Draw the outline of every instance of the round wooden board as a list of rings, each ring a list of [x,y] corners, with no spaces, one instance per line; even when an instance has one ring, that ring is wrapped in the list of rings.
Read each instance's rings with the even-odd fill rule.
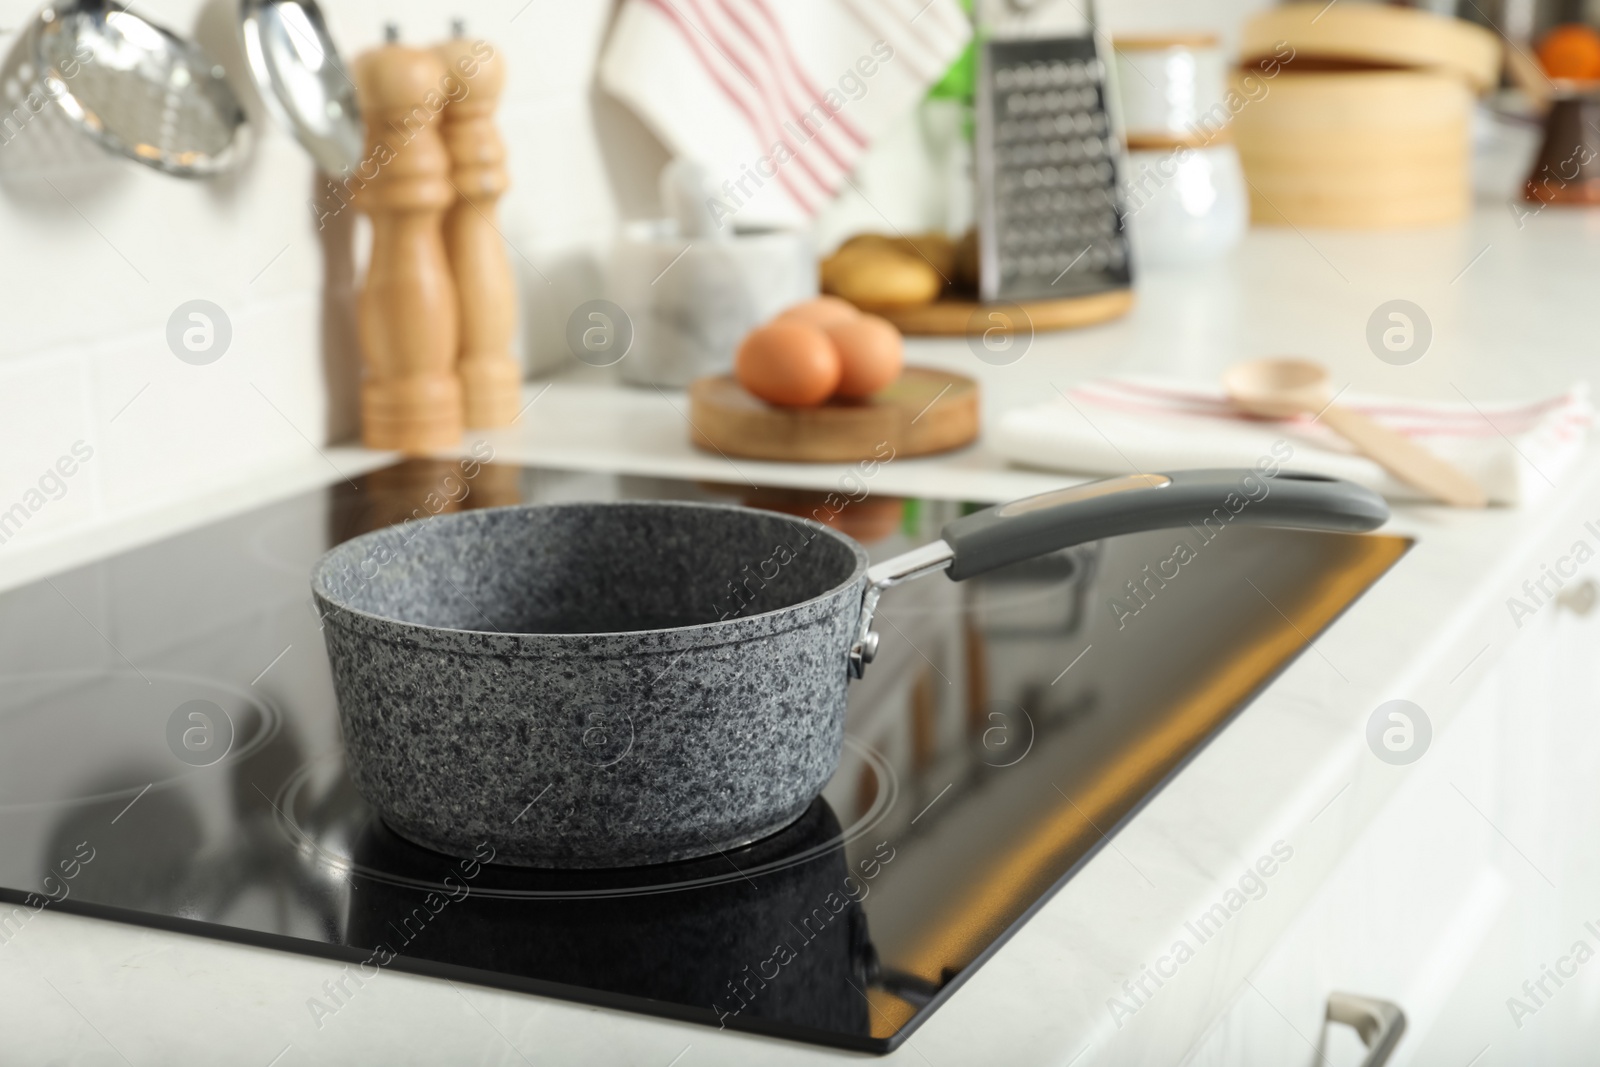
[[[904,334],[930,336],[961,336],[998,326],[1010,332],[1006,323],[975,317],[986,307],[997,311],[1012,306],[1019,307],[1026,315],[1036,333],[1098,324],[1121,316],[1131,310],[1135,296],[1130,288],[1078,297],[1044,301],[1028,301],[1013,306],[1005,303],[987,304],[959,299],[944,299],[925,305],[896,309],[873,308],[873,312],[889,320]]]
[[[698,379],[689,386],[691,441],[700,448],[742,458],[799,462],[843,462],[925,455],[963,447],[976,439],[979,431],[978,384],[969,377],[928,368],[907,367],[894,384],[865,402],[832,402],[817,408],[798,409],[775,407],[753,396],[728,375]]]

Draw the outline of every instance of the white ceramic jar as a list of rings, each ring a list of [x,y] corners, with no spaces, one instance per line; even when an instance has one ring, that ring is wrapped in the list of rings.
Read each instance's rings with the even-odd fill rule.
[[[1239,157],[1232,143],[1197,147],[1182,146],[1130,151],[1124,186],[1124,215],[1137,264],[1144,268],[1184,267],[1209,262],[1224,254],[1240,241],[1249,223],[1249,197]]]
[[[1249,222],[1248,190],[1229,126],[1231,115],[1226,103],[1228,66],[1215,36],[1199,34],[1120,38],[1114,42],[1118,91],[1129,153],[1123,186],[1125,218],[1137,263],[1143,267],[1175,267],[1206,263],[1224,254],[1240,240]]]
[[[1216,37],[1204,34],[1139,37],[1118,37],[1114,42],[1119,95],[1124,126],[1131,136],[1164,135],[1183,138],[1205,122],[1207,112],[1225,98],[1228,67]]]

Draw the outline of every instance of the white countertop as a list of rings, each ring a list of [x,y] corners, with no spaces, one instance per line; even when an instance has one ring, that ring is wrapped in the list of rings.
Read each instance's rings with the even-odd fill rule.
[[[1517,634],[1503,601],[1600,514],[1600,447],[1592,446],[1566,484],[1533,507],[1468,514],[1424,506],[1399,509],[1391,529],[1418,537],[1418,545],[1337,623],[1143,811],[890,1059],[917,1064],[1167,1063],[1199,1035],[1407,772],[1376,761],[1364,745],[1364,722],[1377,703],[1402,696],[1426,708],[1438,734]],[[1002,368],[979,363],[961,340],[915,342],[912,358],[979,377],[986,418],[1096,374],[1142,372],[1210,378],[1239,357],[1289,352],[1320,359],[1357,391],[1476,401],[1525,398],[1556,392],[1594,373],[1600,287],[1600,213],[1547,210],[1521,227],[1503,201],[1485,203],[1468,225],[1412,233],[1364,234],[1255,230],[1226,261],[1200,270],[1143,277],[1136,310],[1124,321],[1079,332],[1040,336],[1022,361]],[[859,1056],[386,971],[319,1031],[305,1005],[338,964],[45,911],[0,951],[0,1064],[45,1062],[203,1064],[506,1062],[680,1065],[831,1062]],[[490,435],[499,459],[555,466],[767,484],[831,485],[843,468],[730,461],[689,447],[683,394],[620,388],[600,372],[579,373],[529,387],[530,406],[516,428]],[[2,555],[0,588],[205,521],[387,460],[356,449],[333,449],[261,479],[142,519]],[[1281,838],[1296,855],[1230,932],[1230,943],[1199,955],[1120,1031],[1105,1003],[1255,859]],[[889,463],[874,480],[875,491],[999,500],[1062,484],[1069,476],[1005,469],[981,444],[952,456]],[[1417,302],[1433,320],[1434,344],[1420,363],[1398,368],[1375,359],[1363,341],[1369,314],[1395,297]]]

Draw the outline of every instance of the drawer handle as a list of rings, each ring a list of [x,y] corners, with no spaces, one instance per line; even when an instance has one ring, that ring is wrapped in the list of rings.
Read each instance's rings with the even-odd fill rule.
[[[1388,1061],[1405,1030],[1406,1024],[1405,1015],[1398,1005],[1388,1001],[1351,994],[1335,992],[1329,995],[1326,1012],[1326,1021],[1354,1027],[1369,1052],[1361,1067],[1381,1067]]]
[[[1567,609],[1579,617],[1586,617],[1593,611],[1600,598],[1600,589],[1593,578],[1588,578],[1578,584],[1563,590],[1557,597],[1558,607]]]

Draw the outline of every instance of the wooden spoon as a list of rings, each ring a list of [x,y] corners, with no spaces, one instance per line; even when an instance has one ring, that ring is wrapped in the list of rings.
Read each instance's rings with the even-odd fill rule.
[[[1268,358],[1233,365],[1223,374],[1224,387],[1235,404],[1252,414],[1285,419],[1305,412],[1316,417],[1397,478],[1452,506],[1482,508],[1488,503],[1484,491],[1465,473],[1403,436],[1354,411],[1331,403],[1330,376],[1322,366],[1310,361],[1285,358]]]

